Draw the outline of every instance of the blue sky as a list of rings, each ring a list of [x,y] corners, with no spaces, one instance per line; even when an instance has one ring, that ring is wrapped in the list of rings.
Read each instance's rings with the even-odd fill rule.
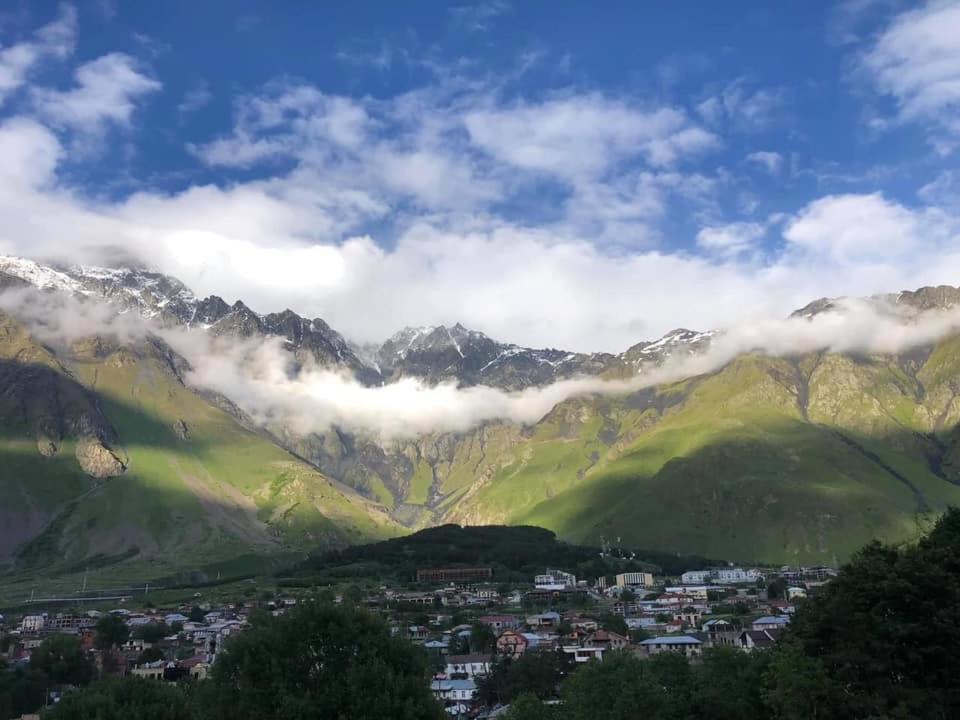
[[[0,16],[0,207],[0,251],[88,263],[135,259],[180,277],[198,292],[243,298],[262,311],[286,308],[322,317],[357,340],[377,340],[404,325],[460,322],[505,340],[578,349],[618,350],[677,326],[717,327],[780,315],[818,295],[861,294],[960,280],[956,162],[960,125],[960,3],[857,0],[844,3],[792,2],[562,3],[128,3],[105,1],[75,4],[21,2]]]

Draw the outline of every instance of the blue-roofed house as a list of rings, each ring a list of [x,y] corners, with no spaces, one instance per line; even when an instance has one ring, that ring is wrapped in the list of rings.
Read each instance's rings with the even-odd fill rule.
[[[783,615],[777,616],[766,616],[758,618],[753,621],[751,629],[759,631],[770,630],[776,630],[784,628],[789,624],[790,620],[789,616]]]

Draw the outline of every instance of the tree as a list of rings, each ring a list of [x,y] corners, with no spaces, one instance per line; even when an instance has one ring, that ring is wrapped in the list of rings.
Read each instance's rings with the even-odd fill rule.
[[[325,718],[423,720],[445,716],[429,692],[427,659],[423,651],[401,638],[393,637],[384,623],[363,609],[308,602],[283,615],[262,620],[241,635],[231,638],[213,670],[212,681],[202,692],[200,715],[209,720],[303,720]]]
[[[695,716],[708,717],[712,720],[739,720],[750,717],[763,717],[765,704],[762,692],[763,672],[768,660],[768,654],[763,652],[746,653],[732,647],[716,647],[705,651],[701,662],[695,670],[692,691],[692,706]]]
[[[819,659],[806,656],[796,642],[784,642],[773,655],[764,676],[764,698],[775,720],[805,720],[812,718],[823,720],[843,717],[836,714],[835,708],[841,707],[837,697],[839,690],[830,679]]]
[[[365,598],[365,593],[358,585],[352,584],[343,589],[342,596],[343,602],[356,606],[361,605]]]
[[[669,707],[670,697],[657,682],[650,669],[650,665],[629,653],[617,652],[607,654],[602,662],[589,662],[570,676],[563,687],[564,713],[565,720],[634,720],[639,717],[657,719],[664,717],[663,713]]]
[[[471,627],[469,644],[471,653],[487,653],[492,651],[496,645],[496,636],[490,626],[484,623],[477,621]]]
[[[505,720],[551,720],[560,717],[560,712],[558,708],[546,705],[534,695],[529,693],[524,693],[517,697],[510,705],[505,715]]]
[[[776,577],[767,584],[766,588],[769,599],[785,599],[788,585],[786,581],[780,577]]]
[[[600,615],[598,622],[605,630],[617,633],[623,636],[629,636],[629,629],[623,616],[607,612]]]
[[[133,677],[124,679],[111,679],[98,682],[84,691],[65,694],[58,704],[44,714],[44,720],[189,720],[203,718],[194,714],[189,698],[183,689],[172,683],[153,682]]]
[[[194,605],[191,609],[188,617],[191,622],[196,623],[203,623],[206,613],[203,609],[198,606]]]
[[[620,600],[624,602],[631,602],[636,600],[636,593],[628,588],[623,590],[620,594]]]
[[[491,674],[478,683],[478,692],[480,700],[486,704],[506,704],[523,694],[529,694],[543,700],[551,699],[557,697],[558,687],[568,670],[565,657],[561,658],[562,653],[546,652],[528,652],[515,659],[508,659],[495,662]]]
[[[138,665],[155,662],[164,659],[164,653],[159,649],[155,647],[149,647],[151,648],[146,648],[141,652],[136,661]]]
[[[85,685],[91,681],[94,669],[92,664],[76,638],[68,635],[53,635],[44,640],[32,653],[30,659],[30,668],[44,673],[52,685]]]
[[[18,668],[13,670],[0,670],[0,718],[11,718],[35,712],[44,705],[49,682],[48,678],[42,671]]]
[[[838,700],[840,714],[847,717],[886,717],[935,718],[960,717],[960,657],[955,650],[960,644],[960,511],[953,507],[944,514],[928,536],[915,545],[902,550],[875,542],[863,548],[821,592],[799,606],[787,634],[799,643],[805,656],[820,659],[827,677],[844,689]]]
[[[139,626],[132,632],[133,636],[144,641],[151,644],[156,643],[162,640],[170,633],[170,629],[163,621],[158,623],[150,623]]]
[[[95,644],[98,649],[105,650],[120,646],[126,641],[129,636],[129,629],[125,622],[118,616],[111,614],[107,614],[100,618],[95,627]]]

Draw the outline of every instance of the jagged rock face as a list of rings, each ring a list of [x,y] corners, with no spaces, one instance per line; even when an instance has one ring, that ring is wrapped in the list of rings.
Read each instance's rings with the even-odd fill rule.
[[[647,341],[636,344],[630,348],[620,356],[625,363],[635,368],[647,364],[660,365],[666,360],[675,356],[697,354],[705,351],[716,333],[712,331],[701,332],[681,328],[672,331],[655,341]]]
[[[30,342],[24,330],[8,317],[0,312],[0,420],[5,425],[24,428],[35,437],[37,452],[41,457],[51,458],[57,455],[63,442],[69,439],[76,441],[76,457],[83,471],[94,478],[114,477],[124,472],[125,464],[109,446],[117,433],[101,412],[92,393],[71,379],[65,368],[43,348]],[[92,340],[79,346],[85,350],[101,348],[103,343]]]
[[[554,349],[534,349],[497,342],[480,332],[469,330],[458,323],[451,327],[442,326],[404,329],[386,341],[375,353],[377,364],[386,381],[407,377],[416,377],[429,383],[454,382],[464,386],[485,385],[511,390],[546,385],[561,379],[581,375],[594,375],[623,368],[623,363],[617,356],[602,353],[594,354],[575,353]]]
[[[126,469],[126,464],[114,451],[97,438],[83,437],[77,442],[75,454],[82,470],[91,477],[101,479],[115,477],[123,474]]]

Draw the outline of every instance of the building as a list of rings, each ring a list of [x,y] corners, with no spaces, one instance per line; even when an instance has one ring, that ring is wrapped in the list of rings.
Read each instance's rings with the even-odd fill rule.
[[[407,627],[407,636],[409,640],[416,642],[421,642],[426,641],[430,633],[429,628],[421,625],[412,625]]]
[[[604,652],[608,649],[601,646],[565,646],[561,648],[562,652],[571,657],[575,663],[583,663],[592,660],[602,661]]]
[[[521,623],[518,617],[511,615],[486,615],[478,618],[479,622],[489,626],[495,633],[509,629],[515,629],[519,627]]]
[[[586,646],[593,648],[601,648],[612,651],[621,650],[627,647],[630,643],[630,639],[615,632],[603,630],[597,630],[587,638]]]
[[[157,661],[143,664],[130,670],[132,675],[143,679],[160,681],[164,680],[168,663],[162,659]]]
[[[631,587],[651,587],[654,583],[653,574],[646,572],[633,572],[629,573],[616,574],[616,585],[622,588]]]
[[[446,679],[433,680],[431,683],[431,690],[435,697],[446,704],[466,704],[471,702],[475,697],[477,693],[477,689],[476,684],[472,678],[454,680]]]
[[[764,616],[753,621],[752,625],[752,629],[757,631],[774,630],[778,630],[787,626],[790,620],[788,616]]]
[[[689,635],[669,635],[650,638],[640,643],[643,652],[648,658],[663,652],[677,652],[689,657],[699,656],[702,652],[702,641]]]
[[[526,624],[532,628],[550,628],[558,626],[561,621],[561,617],[559,613],[555,612],[546,612],[526,617]]]
[[[577,584],[576,575],[559,570],[548,568],[544,574],[535,576],[534,583],[536,590],[542,590],[555,591],[571,589],[575,588]]]
[[[680,579],[683,585],[701,585],[710,581],[713,575],[711,570],[697,570],[695,571],[687,571],[682,574]]]
[[[398,592],[393,595],[392,599],[398,603],[420,605],[425,605],[434,606],[437,597],[434,593],[418,592]]]
[[[780,630],[745,630],[739,636],[739,645],[744,651],[749,652],[755,649],[766,649],[772,647],[776,642],[779,636]]]
[[[464,655],[451,655],[446,658],[445,674],[451,679],[483,677],[490,673],[492,664],[492,656],[488,654],[473,653]]]
[[[700,600],[707,601],[709,588],[705,585],[694,585],[692,586],[677,586],[665,588],[665,593],[689,598],[693,600]]]
[[[706,644],[710,647],[729,647],[738,645],[739,630],[729,621],[722,619],[714,619],[704,622],[701,629],[706,635]]]
[[[46,623],[46,617],[42,615],[26,615],[21,619],[20,629],[25,632],[38,632],[42,630]]]
[[[757,571],[753,570],[746,571],[741,568],[719,568],[714,571],[713,581],[722,584],[754,583],[763,577]]]
[[[493,575],[492,567],[468,566],[466,567],[422,568],[417,570],[416,578],[418,582],[450,582],[459,583],[490,579]]]
[[[536,648],[540,643],[540,639],[537,635],[530,633],[521,633],[515,630],[506,630],[497,638],[497,653],[502,656],[513,658],[519,657],[529,650]]]

